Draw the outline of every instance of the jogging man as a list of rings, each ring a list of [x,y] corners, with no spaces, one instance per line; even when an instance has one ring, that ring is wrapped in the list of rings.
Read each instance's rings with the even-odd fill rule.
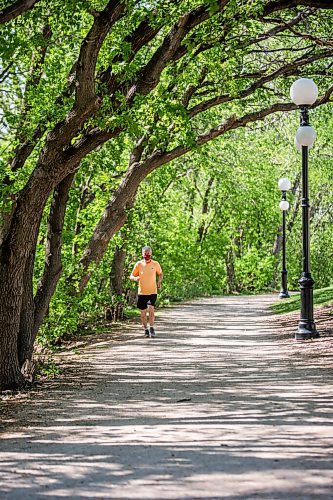
[[[163,276],[162,270],[160,264],[156,261],[152,260],[152,249],[148,246],[142,247],[142,253],[143,259],[136,263],[130,276],[131,280],[138,283],[138,297],[137,306],[141,311],[141,320],[144,331],[145,337],[155,337],[154,320],[155,320],[154,309],[157,297],[157,289],[160,289]],[[148,310],[149,322],[149,327],[148,329],[147,312]]]

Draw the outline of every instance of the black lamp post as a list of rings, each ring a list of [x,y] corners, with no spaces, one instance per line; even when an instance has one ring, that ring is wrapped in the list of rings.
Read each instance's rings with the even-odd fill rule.
[[[318,90],[316,85],[311,79],[301,78],[293,83],[290,92],[291,98],[300,108],[300,126],[296,134],[296,144],[298,148],[302,150],[302,251],[302,274],[300,280],[301,305],[300,318],[298,329],[295,335],[295,340],[306,340],[319,337],[319,333],[317,332],[313,316],[313,288],[314,280],[312,279],[310,265],[310,243],[309,220],[309,200],[308,177],[308,150],[314,142],[316,137],[316,133],[309,123],[308,107],[312,105],[316,100],[318,96]]]
[[[288,178],[283,178],[278,181],[278,186],[281,191],[282,198],[280,202],[279,206],[282,211],[282,259],[281,282],[281,290],[279,296],[280,299],[286,298],[290,297],[288,290],[287,283],[286,255],[286,212],[289,208],[289,204],[286,198],[286,192],[292,187],[290,182]]]

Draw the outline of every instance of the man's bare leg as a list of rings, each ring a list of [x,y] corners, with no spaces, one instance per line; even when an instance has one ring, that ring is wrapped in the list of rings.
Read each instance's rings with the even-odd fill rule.
[[[155,336],[154,323],[155,318],[154,311],[154,306],[150,305],[148,307],[149,320],[150,326],[150,334],[151,336]]]
[[[147,309],[145,309],[140,311],[141,317],[142,326],[143,326],[145,333],[148,337],[149,333],[148,330],[147,313]],[[148,336],[147,334],[148,331]]]
[[[154,321],[155,317],[154,316],[154,306],[150,305],[148,306],[149,322],[151,327],[154,327]]]

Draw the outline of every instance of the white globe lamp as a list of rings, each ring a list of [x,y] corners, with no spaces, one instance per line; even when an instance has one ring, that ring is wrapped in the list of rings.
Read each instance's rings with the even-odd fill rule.
[[[308,125],[304,125],[299,127],[296,133],[296,139],[297,143],[301,146],[306,146],[311,147],[315,141],[316,139],[316,132],[314,128],[312,126]]]
[[[278,182],[278,188],[282,191],[287,191],[291,189],[291,183],[289,179],[287,178],[281,178]]]
[[[282,211],[285,211],[289,209],[289,202],[286,200],[282,200],[281,202],[280,200],[279,206]]]
[[[318,90],[317,86],[313,80],[308,78],[302,78],[295,81],[292,85],[290,91],[290,95],[292,100],[296,105],[301,106],[308,106],[313,104],[317,100],[318,96]]]
[[[294,141],[294,145],[298,151],[301,151],[302,149],[302,145],[298,143],[297,138],[296,140],[296,136],[295,135]],[[308,149],[311,149],[312,146],[308,146]]]

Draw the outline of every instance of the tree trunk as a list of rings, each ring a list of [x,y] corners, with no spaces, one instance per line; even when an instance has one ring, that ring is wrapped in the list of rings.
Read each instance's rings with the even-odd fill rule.
[[[70,169],[70,165],[65,165],[55,153],[48,166],[40,164],[30,178],[27,184],[18,197],[14,211],[5,236],[0,247],[0,389],[19,387],[24,382],[20,369],[18,346],[20,326],[23,322],[24,317],[28,312],[31,302],[32,279],[31,264],[28,263],[28,259],[33,257],[43,211],[50,192],[64,174],[66,168]],[[20,345],[26,346],[29,335],[27,331],[20,340]],[[28,291],[24,297],[24,290]],[[21,311],[23,314],[21,323]]]
[[[111,312],[113,321],[122,321],[124,314],[124,290],[123,286],[124,274],[124,270],[126,255],[126,251],[124,246],[117,246],[115,250],[114,255],[111,266],[110,279],[110,288],[112,307]]]
[[[26,255],[25,245],[27,244],[27,239],[22,236],[19,231],[13,231],[13,235],[17,236],[17,241],[6,241],[6,246],[1,250],[0,287],[0,385],[1,389],[14,388],[22,385],[24,380],[21,373],[21,365],[24,355],[18,353],[20,348],[26,353],[26,347],[29,342],[29,333],[32,320],[33,309],[31,276],[33,264],[33,256]],[[31,232],[35,234],[38,233],[38,225],[34,227],[30,224]],[[22,336],[18,337],[21,325],[23,328]],[[15,226],[19,225],[15,220]]]
[[[111,294],[122,295],[123,293],[123,287],[124,269],[126,254],[126,252],[123,246],[121,247],[117,246],[115,250],[114,255],[112,262],[110,276],[110,288]]]
[[[227,252],[226,259],[226,264],[227,284],[227,293],[229,294],[234,292],[235,290],[235,277],[234,260],[234,256],[233,249],[229,248]]]
[[[20,369],[17,348],[17,335],[20,324],[20,315],[16,313],[21,310],[22,296],[22,286],[18,278],[20,273],[24,271],[19,268],[14,270],[12,265],[8,262],[1,262],[2,268],[0,283],[0,325],[1,329],[0,344],[0,390],[9,389],[13,389],[23,385],[25,381]]]
[[[211,176],[208,181],[208,185],[205,191],[202,204],[202,211],[201,209],[202,218],[201,223],[198,229],[198,239],[199,243],[202,243],[207,233],[207,229],[208,229],[206,220],[205,218],[209,212],[209,197],[212,186],[214,181],[214,177],[212,176]]]
[[[33,328],[32,333],[32,342],[30,346],[30,356],[33,351],[33,344],[39,329],[47,313],[50,302],[62,273],[61,253],[62,245],[62,234],[69,192],[75,175],[75,173],[71,173],[55,188],[48,221],[46,249],[45,250],[45,263],[44,272],[38,286],[34,302],[35,306],[35,311]]]
[[[24,282],[31,274],[31,263],[28,259],[33,259],[34,247],[39,228],[40,220],[47,196],[43,191],[41,179],[30,180],[19,196],[16,207],[11,221],[9,230],[0,247],[0,369],[0,389],[12,388],[22,385],[24,381],[21,371],[18,352],[18,339],[21,320],[21,313],[23,304],[24,313],[29,315],[28,310],[31,299],[31,289],[28,288],[23,301],[24,287],[28,284]]]
[[[76,219],[74,231],[74,237],[81,233],[82,227],[81,223],[79,219],[81,213],[95,198],[95,193],[92,192],[90,185],[91,177],[88,178],[84,185],[80,186],[81,190],[79,204],[76,215]],[[78,242],[74,241],[72,247],[72,253],[75,257],[77,255],[79,248]]]
[[[20,326],[18,336],[17,346],[19,362],[21,368],[27,360],[31,361],[32,353],[33,340],[32,335],[34,320],[34,315],[35,309],[33,297],[33,276],[35,252],[32,252],[29,256],[26,262],[23,284],[22,302],[20,318]]]

